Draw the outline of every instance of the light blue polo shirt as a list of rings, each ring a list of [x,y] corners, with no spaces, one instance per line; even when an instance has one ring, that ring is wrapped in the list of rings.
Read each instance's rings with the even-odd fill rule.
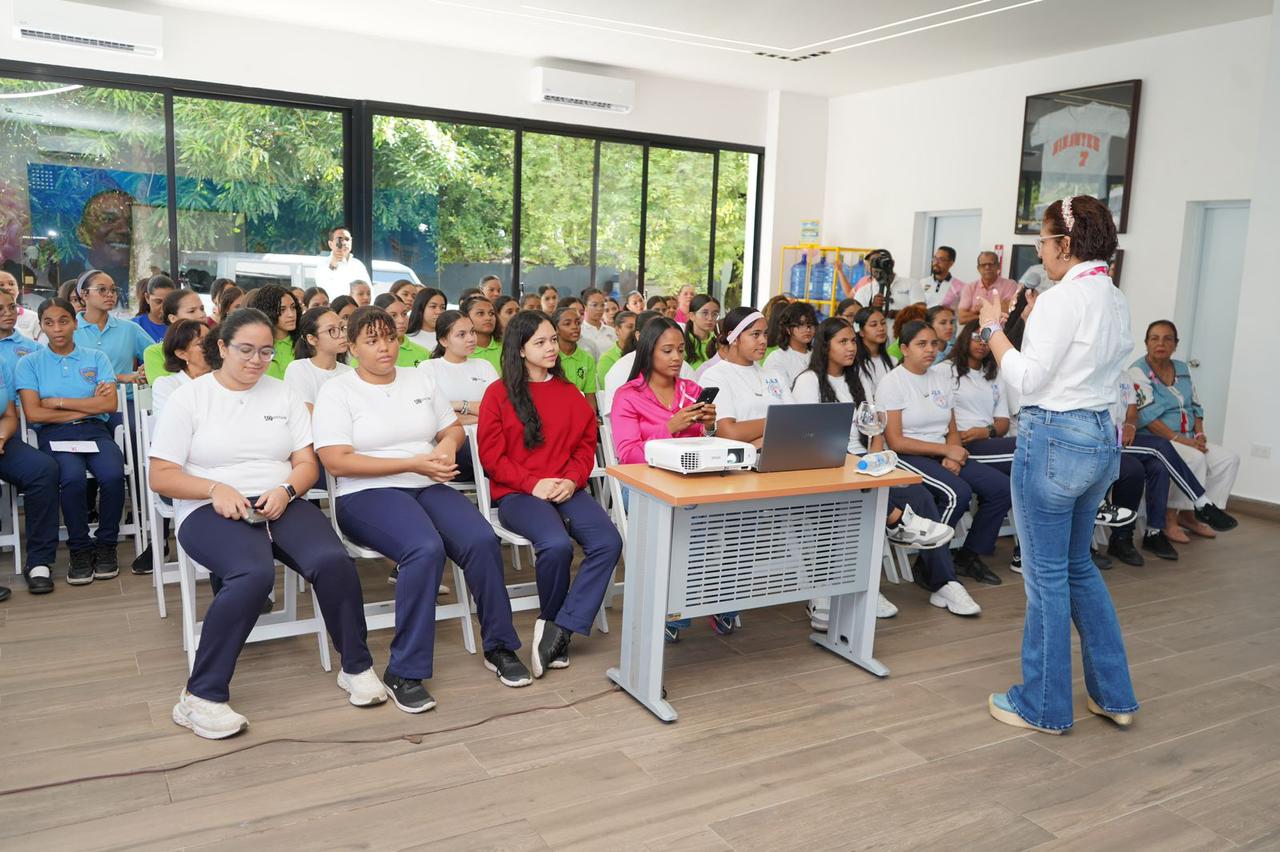
[[[16,392],[13,388],[13,372],[4,364],[0,362],[0,414],[3,414],[10,401],[16,402]]]
[[[0,339],[0,364],[6,369],[9,376],[13,376],[16,372],[18,361],[24,356],[45,347],[15,330],[9,337]]]
[[[42,398],[56,397],[85,398],[91,397],[100,381],[114,381],[116,373],[112,364],[101,350],[82,348],[77,345],[68,355],[58,355],[48,348],[42,348],[19,361],[12,386],[17,390],[33,390]],[[105,414],[86,416],[106,421],[109,415]]]
[[[77,316],[78,327],[73,336],[75,347],[102,351],[113,366],[115,376],[134,372],[143,361],[145,349],[154,342],[146,331],[136,323],[108,314],[106,325],[101,330],[96,324],[88,322],[81,311]],[[127,396],[132,398],[134,388],[130,385],[126,387]]]

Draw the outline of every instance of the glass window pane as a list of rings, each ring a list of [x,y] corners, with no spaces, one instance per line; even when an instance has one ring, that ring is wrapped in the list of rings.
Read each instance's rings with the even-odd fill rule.
[[[214,99],[174,97],[174,123],[178,209],[179,270],[188,286],[206,294],[214,278],[230,278],[245,290],[274,282],[304,289],[315,284],[317,269],[327,256],[328,229],[343,223],[343,117],[339,112]]]
[[[748,267],[749,233],[754,227],[754,198],[756,155],[742,152],[720,151],[716,219],[716,251],[712,291],[727,312],[751,297],[750,291],[750,277]]]
[[[34,307],[55,292],[60,283],[95,267],[111,274],[121,294],[115,311],[132,313],[131,281],[169,269],[163,97],[160,93],[0,78],[0,245],[2,265],[20,281],[26,306]]]
[[[651,147],[648,178],[648,204],[646,222],[645,290],[647,295],[673,295],[685,284],[692,284],[697,292],[705,291],[708,275],[713,167],[713,155],[709,153]]]
[[[456,303],[462,290],[477,286],[482,278],[491,274],[501,277],[504,291],[510,291],[514,168],[514,131],[488,127],[437,122],[429,120],[380,115],[374,117],[374,195],[373,206],[375,263],[404,265],[413,274],[395,275],[443,290],[451,303]]]
[[[561,295],[576,295],[590,284],[591,223],[595,141],[588,139],[525,132],[522,143],[521,212],[521,275],[522,293],[536,292],[544,285],[554,285]]]
[[[599,189],[597,228],[596,286],[621,302],[628,292],[637,289],[640,245],[640,218],[642,202],[643,148],[637,145],[602,142],[600,148]]]

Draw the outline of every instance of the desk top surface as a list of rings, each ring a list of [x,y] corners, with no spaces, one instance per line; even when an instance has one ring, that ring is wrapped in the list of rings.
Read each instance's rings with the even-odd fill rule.
[[[857,457],[847,455],[844,467],[768,473],[745,471],[683,475],[642,464],[615,465],[607,467],[607,472],[628,486],[645,492],[663,502],[675,506],[816,494],[917,484],[922,481],[921,476],[898,469],[877,478],[856,472]]]

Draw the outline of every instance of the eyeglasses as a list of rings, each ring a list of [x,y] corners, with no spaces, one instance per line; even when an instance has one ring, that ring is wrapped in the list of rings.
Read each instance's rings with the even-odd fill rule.
[[[347,325],[343,324],[341,325],[335,325],[323,330],[329,336],[334,339],[341,339],[345,337],[347,332]]]
[[[258,360],[269,362],[273,360],[276,354],[274,347],[268,347],[258,348],[250,344],[232,344],[228,347],[239,353],[242,358],[247,361]]]
[[[1069,235],[1061,234],[1054,234],[1056,235],[1040,236],[1036,237],[1034,241],[1035,245],[1035,249],[1038,256],[1042,255],[1043,246],[1046,241],[1064,237]]]
[[[18,310],[16,303],[14,304],[0,304],[0,313],[10,313],[17,314]]]
[[[999,264],[994,262],[988,262],[984,263],[980,263],[977,265],[979,269],[988,268],[998,268]]]
[[[87,288],[90,292],[96,293],[102,296],[113,295],[111,296],[117,295],[118,291],[116,287],[106,287],[99,286]]]

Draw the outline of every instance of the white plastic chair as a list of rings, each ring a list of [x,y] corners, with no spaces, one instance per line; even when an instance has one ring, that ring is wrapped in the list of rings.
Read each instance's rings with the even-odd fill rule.
[[[147,512],[147,529],[152,558],[152,574],[160,618],[167,618],[164,586],[181,580],[178,561],[168,562],[164,557],[167,541],[164,531],[164,520],[172,521],[175,517],[173,507],[162,500],[149,486],[150,456],[149,450],[154,423],[154,416],[152,412],[139,406],[138,413],[142,467],[139,479]]]
[[[15,571],[15,575],[22,575],[23,569],[18,503],[19,494],[16,487],[6,482],[0,481],[0,548],[7,547],[12,549]]]

